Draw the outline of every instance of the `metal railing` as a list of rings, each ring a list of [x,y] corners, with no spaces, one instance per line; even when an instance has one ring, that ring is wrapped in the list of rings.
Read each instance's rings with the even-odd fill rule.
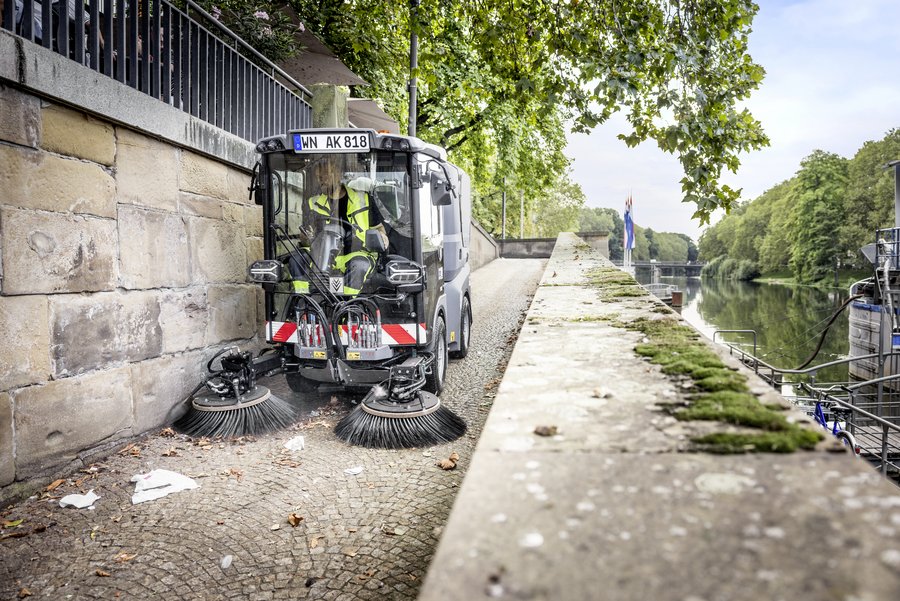
[[[725,343],[731,355],[736,357],[784,395],[783,386],[789,383],[785,377],[808,378],[808,382],[795,382],[793,387],[801,392],[791,397],[792,403],[813,417],[817,403],[835,421],[843,424],[840,429],[850,433],[861,456],[869,460],[885,475],[900,477],[900,373],[861,382],[851,382],[816,384],[816,373],[824,369],[871,359],[878,360],[880,354],[876,353],[837,360],[801,369],[787,369],[775,367],[756,357],[757,336],[755,330],[716,330],[713,335],[713,341],[720,334],[730,333],[753,334],[754,351],[752,355],[735,344]],[[900,356],[900,352],[894,351],[882,354],[885,358]]]
[[[1,27],[242,138],[254,142],[263,137],[311,125],[311,108],[305,98],[310,96],[309,91],[273,63],[269,61],[191,0],[180,1],[183,11],[164,0],[4,0]]]
[[[842,429],[848,431],[854,438],[860,456],[867,459],[877,467],[883,475],[900,476],[900,400],[900,393],[889,387],[887,392],[872,390],[873,386],[893,382],[900,388],[900,374],[860,383],[835,385],[827,388],[818,388],[805,383],[798,385],[807,396],[798,398],[796,402],[802,406],[805,401],[820,404],[825,412],[833,417],[834,421],[843,422]],[[807,407],[814,410],[814,406]]]

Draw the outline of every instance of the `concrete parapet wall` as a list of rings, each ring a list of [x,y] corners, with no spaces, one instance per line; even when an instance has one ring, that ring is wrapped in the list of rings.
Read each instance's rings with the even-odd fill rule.
[[[694,442],[711,433],[740,438],[748,429],[717,421],[679,421],[671,410],[690,406],[698,392],[682,378],[670,376],[635,352],[639,345],[649,346],[645,333],[627,326],[663,318],[674,329],[679,318],[613,268],[607,259],[573,234],[562,234],[531,305],[419,597],[420,601],[461,601],[490,598],[566,601],[587,599],[670,600],[849,599],[900,599],[900,492],[865,461],[853,457],[830,435],[813,450],[788,453],[709,454]],[[783,408],[786,423],[823,431],[719,347],[701,339],[699,343],[717,355],[726,368],[746,375],[749,394],[766,407]]]
[[[470,253],[469,258],[471,268],[473,271],[492,261],[500,257],[500,246],[488,232],[476,221],[472,220],[471,223],[472,226],[469,249]]]
[[[50,52],[24,64],[26,85],[37,79],[36,90],[8,80],[8,71],[0,69],[0,186],[0,330],[4,346],[0,352],[0,496],[30,479],[45,478],[96,449],[162,425],[175,418],[183,398],[201,378],[205,360],[225,342],[254,343],[257,337],[260,288],[246,283],[246,264],[262,256],[262,210],[248,201],[249,172],[238,162],[211,159],[208,155],[118,123],[127,116],[77,110],[50,99],[43,60],[64,60]],[[142,103],[133,112],[166,110],[166,119],[185,115],[146,96],[131,97],[129,88],[115,82],[102,82],[128,101]],[[67,63],[60,87],[85,96],[94,79],[72,84],[82,74],[78,65]],[[232,139],[230,156],[252,156],[252,145]],[[193,124],[195,136],[219,139],[222,134],[210,126]],[[0,65],[8,62],[9,35],[0,31]],[[110,113],[123,108],[96,97],[94,103],[109,103]],[[114,94],[92,88],[90,95]]]

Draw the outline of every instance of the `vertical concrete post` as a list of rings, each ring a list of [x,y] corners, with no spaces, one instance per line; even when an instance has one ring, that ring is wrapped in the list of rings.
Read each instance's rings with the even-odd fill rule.
[[[344,128],[349,126],[348,103],[349,89],[345,86],[339,86],[328,84],[316,84],[310,87],[312,94],[311,104],[312,112],[312,122],[314,128]]]

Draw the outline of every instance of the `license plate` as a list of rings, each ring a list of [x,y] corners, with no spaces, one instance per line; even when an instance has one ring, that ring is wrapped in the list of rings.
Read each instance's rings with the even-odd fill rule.
[[[293,140],[294,151],[300,153],[329,153],[369,151],[369,133],[363,132],[361,133],[332,133],[310,134],[293,133]]]

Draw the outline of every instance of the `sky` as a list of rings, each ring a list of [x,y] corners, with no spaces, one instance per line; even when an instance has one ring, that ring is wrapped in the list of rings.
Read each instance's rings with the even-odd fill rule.
[[[749,45],[750,54],[766,71],[766,78],[745,104],[765,128],[771,146],[742,156],[738,173],[724,172],[721,182],[742,189],[742,200],[750,200],[797,173],[801,160],[818,148],[850,158],[865,141],[882,139],[889,129],[900,126],[900,0],[756,0],[760,8],[754,20]],[[633,195],[635,224],[661,231],[685,233],[697,240],[704,229],[692,216],[696,205],[681,202],[680,178],[684,177],[676,157],[660,151],[652,140],[630,150],[615,134],[627,132],[626,120],[619,114],[589,134],[569,134],[566,155],[573,159],[573,176],[587,195],[587,206],[615,208],[622,213],[627,195]],[[711,219],[714,224],[724,214],[718,210]]]

